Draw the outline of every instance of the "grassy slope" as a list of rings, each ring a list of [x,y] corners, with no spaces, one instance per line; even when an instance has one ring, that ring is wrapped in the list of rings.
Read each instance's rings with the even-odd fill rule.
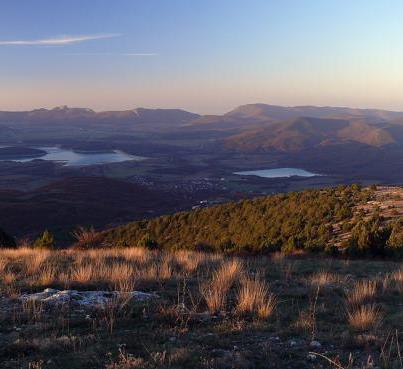
[[[347,261],[319,259],[255,258],[242,259],[220,255],[188,252],[164,253],[138,249],[55,252],[26,250],[0,251],[0,362],[2,368],[82,369],[187,368],[213,369],[284,368],[336,368],[320,357],[308,358],[309,351],[314,351],[340,363],[340,367],[347,368],[349,354],[357,368],[400,368],[396,339],[402,340],[403,324],[401,302],[403,287],[402,273],[397,263],[374,261]],[[157,292],[161,299],[144,304],[117,300],[105,309],[78,310],[68,304],[58,309],[50,309],[39,304],[21,304],[17,297],[23,292],[40,291],[47,287],[92,290],[116,289],[122,291],[132,289]],[[256,274],[268,290],[264,300],[273,295],[276,299],[275,310],[263,318],[257,311],[240,313],[240,293],[247,277]],[[358,318],[349,322],[347,312],[354,312],[373,305],[380,316],[372,316],[365,328],[357,328]],[[217,312],[209,307],[215,294],[208,291],[218,291],[222,303]],[[321,347],[310,347],[312,339],[321,342]],[[362,284],[373,286],[363,293]],[[215,284],[216,278],[223,283]],[[373,366],[366,365],[373,360]]]

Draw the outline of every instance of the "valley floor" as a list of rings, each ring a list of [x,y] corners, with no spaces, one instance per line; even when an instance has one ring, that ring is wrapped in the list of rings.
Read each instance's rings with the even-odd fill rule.
[[[28,249],[0,250],[0,367],[40,369],[85,368],[125,369],[134,368],[396,368],[402,368],[403,324],[403,269],[400,263],[371,260],[349,260],[297,257],[276,254],[271,257],[241,258],[182,251],[173,253],[134,248],[123,249],[80,251],[37,251]],[[70,298],[39,298],[57,291],[34,295],[48,288],[70,292],[56,293]],[[97,296],[102,298],[84,303],[83,296]],[[104,291],[98,294],[83,293],[94,290]],[[148,294],[132,294],[135,290]]]

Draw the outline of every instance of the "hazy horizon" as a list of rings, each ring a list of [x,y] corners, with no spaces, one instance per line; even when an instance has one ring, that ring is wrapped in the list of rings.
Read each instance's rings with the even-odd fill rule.
[[[374,110],[394,112],[399,113],[403,112],[403,110],[368,107],[326,105],[287,105],[275,104],[268,102],[259,102],[255,103],[251,103],[241,104],[233,107],[227,110],[220,111],[215,113],[204,113],[180,107],[174,106],[134,106],[126,108],[120,109],[97,109],[86,106],[72,106],[64,104],[59,105],[55,106],[40,106],[27,109],[9,110],[11,109],[1,109],[0,111],[7,112],[26,112],[43,109],[50,110],[59,108],[80,109],[88,109],[92,110],[97,113],[101,112],[116,111],[127,111],[139,109],[161,109],[174,110],[178,109],[203,116],[204,115],[222,115],[230,112],[237,108],[242,106],[253,105],[264,105],[280,107],[285,108],[302,108],[307,107],[318,108],[318,109],[322,108],[326,109],[327,108],[354,109],[352,110]]]
[[[75,0],[16,1],[4,0],[0,6],[0,57],[2,61],[0,76],[0,110],[17,111],[34,109],[40,107],[50,108],[62,105],[86,107],[96,110],[124,110],[142,106],[153,108],[179,108],[202,114],[221,114],[240,105],[259,102],[285,106],[345,106],[403,111],[403,75],[400,70],[403,63],[403,52],[398,47],[403,29],[401,19],[403,5],[400,1],[368,2],[363,0],[330,2],[315,0],[277,2],[273,1],[252,0],[246,4],[239,0],[190,2],[183,0],[163,1],[97,0],[86,2]]]

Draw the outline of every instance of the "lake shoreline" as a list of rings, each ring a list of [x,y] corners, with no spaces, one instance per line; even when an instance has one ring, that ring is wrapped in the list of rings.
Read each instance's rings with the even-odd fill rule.
[[[77,167],[84,166],[109,164],[127,161],[141,161],[146,159],[145,157],[137,156],[128,154],[120,150],[96,151],[79,151],[63,148],[56,146],[44,146],[42,147],[35,147],[17,148],[20,150],[25,149],[24,155],[14,155],[0,156],[0,161],[28,162],[39,159],[46,161],[57,162],[61,163],[65,166]],[[8,152],[14,147],[4,147],[0,149],[6,152]]]
[[[307,178],[319,176],[323,176],[323,174],[313,173],[303,169],[299,168],[291,168],[283,167],[281,168],[263,169],[259,170],[245,171],[235,172],[232,174],[243,176],[256,176],[262,178],[285,178],[300,177]]]

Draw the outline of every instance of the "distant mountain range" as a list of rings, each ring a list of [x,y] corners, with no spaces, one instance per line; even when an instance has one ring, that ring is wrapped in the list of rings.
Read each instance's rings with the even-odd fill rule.
[[[360,109],[341,107],[324,107],[308,106],[286,107],[263,104],[251,104],[241,106],[226,114],[226,116],[241,119],[252,119],[264,121],[269,119],[274,120],[288,120],[299,117],[335,118],[343,119],[350,118],[363,118],[375,121],[388,121],[403,118],[403,112],[398,112],[374,109]]]
[[[75,124],[90,123],[97,123],[101,124],[108,123],[131,124],[144,126],[148,124],[159,125],[180,126],[200,116],[198,115],[178,109],[151,109],[139,108],[131,110],[96,112],[90,109],[82,108],[71,108],[66,106],[62,106],[51,109],[38,109],[30,111],[14,112],[0,112],[0,123],[10,124],[27,123],[40,123],[44,124],[55,123]]]
[[[303,150],[309,148],[356,142],[373,147],[384,147],[390,145],[403,145],[403,112],[397,112],[373,109],[356,109],[340,107],[318,107],[310,106],[286,107],[262,104],[250,104],[241,106],[223,115],[211,115],[203,116],[178,109],[149,109],[139,108],[131,110],[98,112],[83,108],[71,108],[64,106],[51,109],[40,109],[23,112],[0,112],[0,133],[9,136],[13,134],[13,129],[55,128],[56,125],[65,129],[75,126],[87,130],[98,128],[117,129],[119,133],[144,131],[145,132],[166,132],[175,131],[177,136],[190,137],[192,132],[198,132],[198,138],[210,140],[209,132],[220,132],[219,142],[223,148],[248,152],[277,150],[283,152]]]
[[[365,119],[375,123],[388,122],[403,119],[403,112],[399,112],[374,109],[359,109],[340,107],[325,107],[305,106],[287,107],[264,104],[250,104],[240,106],[223,115],[201,115],[180,109],[158,109],[136,108],[131,110],[94,112],[94,110],[86,108],[73,108],[66,106],[61,106],[50,109],[37,109],[30,111],[0,111],[0,123],[44,122],[48,121],[63,122],[119,120],[129,121],[133,123],[167,123],[177,126],[188,123],[194,125],[209,124],[214,125],[223,121],[232,122],[238,121],[261,122],[275,122],[289,120],[301,117],[347,119]]]

